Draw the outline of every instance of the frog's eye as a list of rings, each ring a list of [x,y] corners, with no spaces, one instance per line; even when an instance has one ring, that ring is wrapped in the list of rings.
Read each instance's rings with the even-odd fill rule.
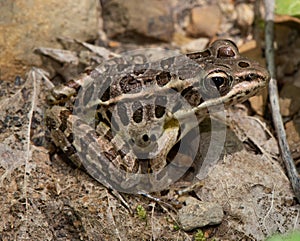
[[[211,98],[225,95],[230,90],[231,82],[231,77],[224,72],[215,72],[208,74],[205,78],[203,84],[204,89],[203,96],[207,98]]]
[[[215,85],[217,89],[221,89],[219,88],[222,87],[226,82],[226,78],[222,76],[214,76],[216,77],[211,77],[210,80],[212,83],[213,84]]]

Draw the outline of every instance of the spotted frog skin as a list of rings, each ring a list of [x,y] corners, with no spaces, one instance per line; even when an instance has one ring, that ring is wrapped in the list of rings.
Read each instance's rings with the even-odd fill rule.
[[[51,106],[46,112],[46,122],[52,142],[65,153],[67,157],[78,166],[83,166],[90,175],[105,186],[123,192],[132,192],[137,193],[141,191],[151,192],[164,187],[178,179],[178,173],[175,178],[169,173],[177,173],[169,165],[174,161],[170,156],[170,151],[190,132],[212,111],[216,111],[220,106],[225,107],[242,102],[256,94],[267,85],[269,78],[269,73],[256,62],[240,56],[236,45],[228,40],[217,40],[210,47],[203,51],[189,54],[176,56],[150,63],[132,64],[120,58],[101,65],[62,86],[58,86],[51,90],[48,100]]]

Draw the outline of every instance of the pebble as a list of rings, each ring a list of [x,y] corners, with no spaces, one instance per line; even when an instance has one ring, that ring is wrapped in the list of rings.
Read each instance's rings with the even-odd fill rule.
[[[207,38],[201,38],[193,40],[188,43],[181,46],[181,51],[184,53],[188,53],[200,51],[204,49],[206,49],[205,48],[209,42],[209,39]]]
[[[184,231],[189,231],[194,229],[203,227],[209,225],[215,225],[221,223],[224,215],[222,207],[218,204],[210,202],[203,202],[189,196],[185,201],[186,205],[178,211],[178,220],[181,226]]]
[[[196,7],[191,10],[190,21],[189,25],[187,27],[186,31],[189,36],[196,37],[208,37],[210,38],[215,36],[219,30],[219,29],[221,22],[221,12],[218,6],[216,5],[210,5],[212,6],[202,7]]]
[[[146,5],[146,1],[126,0],[128,1],[120,0],[113,0],[109,1],[103,1],[102,10],[104,29],[108,37],[114,39],[121,41],[140,42],[145,43],[146,41],[153,42],[153,39],[166,42],[171,42],[174,31],[174,25],[172,17],[172,12],[170,8],[170,1],[153,0],[151,3]]]

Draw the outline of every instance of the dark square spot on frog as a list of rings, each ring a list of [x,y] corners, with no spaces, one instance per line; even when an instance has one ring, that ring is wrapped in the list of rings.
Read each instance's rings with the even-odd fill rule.
[[[104,102],[109,100],[110,98],[110,87],[107,87],[103,94],[101,90],[99,93],[99,94],[98,98],[102,101]]]
[[[143,107],[141,106],[142,107],[134,108],[133,107],[134,111],[133,115],[132,117],[135,123],[139,123],[142,122],[143,118]]]
[[[201,97],[200,91],[196,90],[198,89],[192,86],[190,86],[188,87],[182,91],[181,95],[187,100],[190,105],[194,107],[199,105],[204,100]]]
[[[155,100],[155,117],[158,118],[159,118],[163,117],[166,111],[167,99],[167,97],[165,96],[158,96]]]
[[[67,140],[71,143],[73,143],[74,140],[73,133],[71,133],[67,136]]]
[[[163,117],[165,113],[166,107],[157,105],[155,107],[155,117],[159,119],[159,118]]]
[[[138,80],[134,77],[128,74],[129,75],[126,75],[121,79],[119,83],[121,90],[124,94],[131,92],[132,93],[137,93],[141,91],[142,89],[142,84],[140,80]]]
[[[163,72],[160,73],[156,75],[156,78],[155,76],[158,86],[162,87],[163,86],[170,82],[171,78],[171,74],[168,72],[163,71]]]

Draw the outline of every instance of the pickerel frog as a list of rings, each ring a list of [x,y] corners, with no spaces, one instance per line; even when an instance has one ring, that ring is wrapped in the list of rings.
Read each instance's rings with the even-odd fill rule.
[[[117,58],[101,65],[62,86],[54,87],[47,99],[52,106],[46,111],[46,123],[53,143],[59,148],[78,166],[83,166],[90,175],[105,186],[122,192],[135,193],[156,191],[165,188],[183,175],[187,170],[173,154],[189,148],[185,136],[192,131],[196,137],[199,123],[211,113],[219,111],[224,107],[242,102],[254,95],[266,86],[270,77],[266,69],[260,66],[257,62],[241,57],[235,44],[228,40],[217,40],[205,51],[176,56],[158,61],[135,64],[130,63],[130,58]]]

